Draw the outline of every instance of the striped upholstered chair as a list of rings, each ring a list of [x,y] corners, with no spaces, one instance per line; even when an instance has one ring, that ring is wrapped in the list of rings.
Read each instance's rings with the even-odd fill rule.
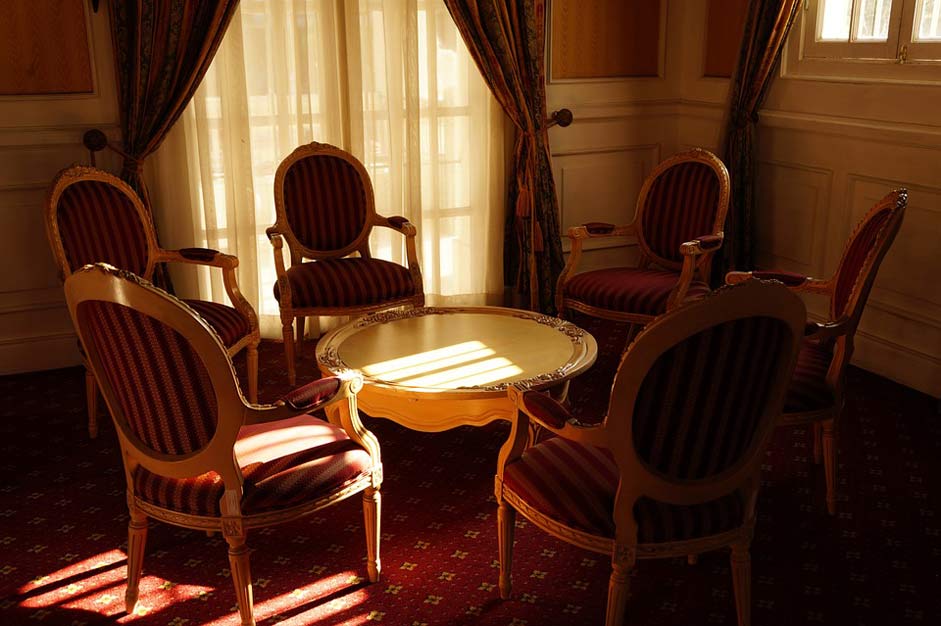
[[[500,564],[499,587],[502,598],[509,597],[514,523],[517,511],[541,529],[569,543],[611,556],[613,568],[609,586],[606,625],[611,626],[624,623],[630,572],[637,559],[686,556],[729,546],[739,625],[750,622],[750,546],[761,465],[792,372],[805,319],[803,302],[781,285],[756,282],[724,290],[678,308],[647,325],[622,356],[605,415],[574,417],[564,406],[541,392],[510,389],[520,413],[499,456],[496,486]],[[557,436],[528,448],[527,432],[534,422]]]
[[[363,382],[357,375],[316,380],[269,405],[248,404],[241,394],[226,346],[218,335],[193,308],[130,273],[102,264],[83,267],[66,279],[65,290],[70,313],[117,430],[126,475],[129,512],[126,610],[132,615],[137,600],[149,518],[192,529],[221,532],[229,546],[228,553],[242,625],[254,625],[247,531],[294,520],[358,493],[363,493],[369,580],[379,580],[379,513],[382,472],[378,442],[359,420],[354,397]],[[335,424],[324,421],[309,414],[333,403],[337,405]]]
[[[166,262],[195,264],[220,268],[231,306],[200,300],[187,301],[219,334],[231,356],[247,348],[249,398],[257,402],[257,351],[260,335],[256,313],[239,290],[235,272],[239,261],[236,257],[205,248],[189,248],[178,250],[166,250],[159,247],[151,218],[136,192],[123,181],[107,172],[95,168],[77,165],[62,170],[53,181],[46,203],[45,218],[47,236],[63,280],[79,268],[90,263],[105,262],[150,280],[158,263]],[[86,387],[90,436],[97,435],[97,385],[87,367]]]
[[[556,304],[560,316],[572,309],[600,318],[644,324],[687,299],[698,298],[709,291],[708,280],[713,253],[721,247],[730,190],[729,176],[723,162],[710,152],[700,148],[670,157],[657,166],[645,181],[639,194],[633,221],[624,227],[606,223],[590,223],[570,228],[567,234],[571,242],[571,253],[557,283]],[[638,267],[608,268],[577,273],[584,243],[612,237],[633,237],[637,240],[640,256]]]
[[[829,512],[834,515],[836,508],[836,460],[838,425],[844,403],[843,392],[845,372],[853,353],[855,333],[879,267],[900,228],[907,203],[907,190],[901,189],[891,192],[874,205],[853,232],[844,250],[835,275],[828,280],[820,280],[794,273],[778,271],[732,272],[726,276],[726,282],[732,284],[741,283],[755,277],[780,280],[795,291],[829,296],[829,319],[822,323],[813,322],[808,324],[794,376],[788,390],[780,423],[785,426],[810,425],[813,429],[815,463],[823,461],[826,485],[826,501]]]
[[[314,142],[299,147],[282,161],[276,172],[274,185],[276,223],[266,230],[274,248],[277,277],[274,294],[279,304],[289,380],[292,385],[295,380],[295,350],[293,323],[297,319],[296,351],[301,349],[307,316],[351,316],[403,305],[422,306],[424,302],[422,279],[416,249],[416,228],[403,217],[383,217],[376,212],[372,186],[366,169],[354,156],[332,145]],[[404,235],[407,267],[371,257],[369,237],[374,226],[389,228]],[[286,268],[282,251],[285,241],[290,252],[291,266]]]

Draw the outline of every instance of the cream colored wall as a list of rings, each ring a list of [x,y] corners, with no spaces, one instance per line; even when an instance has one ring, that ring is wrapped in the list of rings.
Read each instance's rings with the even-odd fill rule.
[[[87,152],[81,145],[82,134],[89,128],[100,128],[113,137],[117,137],[119,116],[117,109],[106,2],[98,13],[89,15],[90,32],[89,41],[93,51],[95,91],[90,94],[34,97],[0,96],[0,269],[0,370],[0,374],[68,366],[80,363],[76,340],[65,304],[57,270],[47,244],[42,213],[43,201],[50,182],[57,171],[74,162],[87,162]]]
[[[761,114],[758,138],[759,171],[756,255],[758,264],[827,278],[835,270],[848,235],[859,218],[877,199],[895,187],[910,189],[909,207],[899,236],[883,264],[857,334],[854,364],[936,396],[941,396],[941,282],[936,278],[941,265],[941,133],[941,86],[869,85],[847,82],[822,82],[778,77]],[[650,166],[669,154],[697,145],[718,151],[729,80],[701,76],[707,3],[697,0],[669,0],[664,71],[661,79],[597,83],[549,85],[550,109],[568,106],[575,113],[575,123],[567,129],[553,129],[551,139],[564,227],[586,221],[628,222],[641,181]],[[630,255],[630,248],[596,250],[587,267],[611,265]],[[826,314],[825,302],[808,302],[812,317]]]
[[[547,90],[547,107],[550,112],[565,107],[574,113],[574,123],[566,128],[556,127],[550,130],[550,144],[561,215],[560,220],[563,234],[568,228],[592,220],[626,225],[633,217],[635,200],[645,177],[662,159],[676,151],[677,92],[679,87],[679,58],[666,43],[677,39],[672,31],[677,23],[674,2],[661,2],[660,64],[659,77],[553,80],[550,66]],[[580,269],[589,269],[622,263],[636,257],[636,244],[622,239],[587,242]],[[563,248],[569,250],[568,240],[563,238]]]

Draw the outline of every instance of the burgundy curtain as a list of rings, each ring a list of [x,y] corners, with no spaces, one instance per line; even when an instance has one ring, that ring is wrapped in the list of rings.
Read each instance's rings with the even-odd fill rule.
[[[444,0],[471,54],[490,89],[516,127],[517,134],[514,167],[511,183],[504,250],[505,283],[514,286],[520,294],[529,294],[530,309],[553,312],[556,280],[564,265],[558,219],[558,209],[547,139],[545,89],[545,0]]]
[[[731,176],[731,191],[730,206],[725,228],[725,238],[720,259],[716,266],[716,273],[720,278],[728,269],[751,269],[753,261],[752,250],[752,219],[755,202],[756,161],[755,156],[755,135],[759,111],[772,80],[789,31],[801,6],[801,0],[770,0],[748,3],[741,50],[736,71],[731,82],[729,119],[724,146],[724,159]]]
[[[142,166],[145,159],[157,149],[190,100],[211,62],[238,4],[237,0],[111,0],[111,25],[122,132],[124,162],[121,177],[138,191],[146,207],[150,210],[150,200],[142,175]]]

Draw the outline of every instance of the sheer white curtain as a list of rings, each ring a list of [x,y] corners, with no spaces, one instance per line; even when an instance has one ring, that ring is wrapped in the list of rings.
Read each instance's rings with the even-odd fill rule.
[[[362,160],[371,176],[380,214],[405,216],[418,227],[427,304],[499,304],[502,299],[502,243],[504,194],[504,117],[476,69],[441,0],[244,0],[197,94],[153,160],[151,171],[155,215],[164,245],[171,247],[199,245],[238,255],[240,288],[257,309],[265,336],[280,337],[279,310],[271,292],[276,279],[272,251],[263,231],[274,222],[273,179],[279,162],[298,145],[315,140],[342,146]],[[220,275],[202,272],[174,274],[174,285],[180,293],[225,301]],[[401,236],[378,228],[371,243],[375,257],[405,262]]]

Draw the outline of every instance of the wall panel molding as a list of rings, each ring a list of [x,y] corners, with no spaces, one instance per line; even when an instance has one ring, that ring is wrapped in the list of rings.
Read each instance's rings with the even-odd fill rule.
[[[758,192],[763,201],[759,212],[755,215],[756,231],[754,245],[757,263],[761,266],[785,269],[815,276],[822,276],[824,260],[822,250],[828,220],[827,209],[830,205],[834,178],[833,170],[787,161],[763,159],[759,161]]]
[[[941,149],[941,126],[931,126],[920,124],[908,124],[825,115],[819,115],[771,110],[762,110],[760,114],[760,125],[772,128],[811,132],[818,136],[825,135],[838,137],[842,139],[857,139],[869,142],[889,143],[895,146],[908,147]]]

